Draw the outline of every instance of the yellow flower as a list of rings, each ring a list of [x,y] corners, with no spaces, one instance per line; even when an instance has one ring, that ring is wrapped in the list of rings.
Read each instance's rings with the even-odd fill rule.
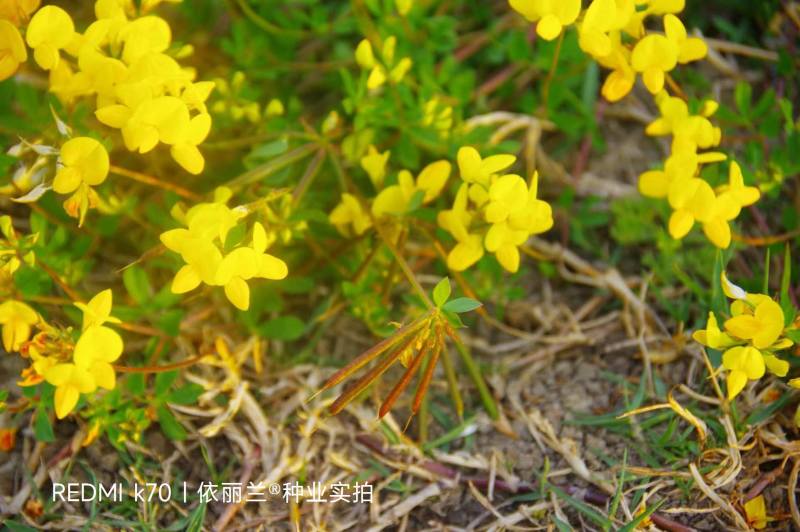
[[[632,52],[631,63],[633,70],[642,74],[642,78],[646,87],[651,93],[655,94],[661,91],[664,85],[665,73],[671,71],[677,63],[678,57],[677,46],[665,36],[657,34],[651,34],[638,41]]]
[[[192,235],[189,231],[179,229],[161,234],[161,239],[168,249],[178,252],[186,263],[176,274],[171,285],[171,291],[176,294],[182,294],[195,289],[202,282],[208,285],[214,285],[216,281],[216,272],[222,260],[222,254],[217,246],[212,242]]]
[[[265,253],[267,245],[267,237],[264,228],[258,221],[254,223],[251,247],[242,246],[235,249],[222,259],[216,272],[215,284],[224,286],[225,294],[234,306],[242,310],[248,310],[250,292],[247,280],[258,277],[267,279],[278,280],[285,278],[288,273],[288,268],[285,262],[269,254]]]
[[[224,256],[219,246],[224,247],[229,232],[247,212],[244,208],[231,209],[224,204],[231,195],[231,190],[220,186],[215,193],[215,201],[194,206],[184,215],[177,211],[176,217],[183,219],[188,228],[174,229],[161,234],[161,241],[167,248],[180,254],[186,264],[175,275],[171,287],[172,293],[185,293],[197,287],[201,282],[211,286],[224,286],[226,295],[234,305],[243,310],[249,309],[249,288],[246,281],[252,278],[284,279],[288,272],[287,265],[281,260],[264,252],[275,237],[269,238],[263,226],[257,221],[254,225],[251,246],[238,246]]]
[[[707,148],[719,145],[721,137],[721,129],[713,126],[707,117],[711,115],[717,106],[716,102],[708,101],[704,104],[701,115],[690,115],[686,102],[680,98],[668,96],[663,92],[656,96],[661,116],[647,126],[646,131],[648,135],[658,136],[672,134],[681,148],[691,150],[698,148]]]
[[[747,519],[747,523],[755,529],[760,530],[766,527],[768,519],[766,509],[765,499],[763,495],[759,495],[744,503],[744,508]]]
[[[666,36],[674,45],[677,50],[677,61],[682,64],[701,59],[707,55],[707,46],[702,39],[693,37],[688,39],[686,30],[679,18],[672,14],[666,14],[664,17],[664,27]]]
[[[27,60],[27,51],[21,36],[18,30],[13,24],[6,20],[0,19],[0,81],[10,78],[17,70],[20,64]]]
[[[705,234],[714,245],[723,249],[730,245],[731,233],[728,221],[734,219],[739,212],[739,208],[731,197],[721,196],[716,196],[708,183],[700,178],[690,178],[672,182],[669,189],[669,201],[674,211],[669,221],[669,231],[671,236],[676,239],[680,239],[688,233],[696,221],[701,222]]]
[[[734,161],[732,161],[729,170],[729,184],[723,188],[722,195],[729,196],[735,203],[741,207],[749,206],[757,202],[760,197],[760,190],[756,187],[745,186],[743,177],[740,166]]]
[[[750,340],[756,348],[763,349],[772,345],[780,337],[784,327],[784,314],[779,304],[768,298],[761,301],[756,307],[752,315],[744,314],[732,317],[725,322],[725,329],[733,336],[746,340]]]
[[[124,44],[122,59],[126,64],[132,64],[149,53],[160,53],[168,49],[171,42],[171,30],[168,23],[160,17],[149,15],[133,20],[121,29],[118,37]]]
[[[4,349],[9,353],[19,351],[21,345],[30,338],[31,326],[39,322],[39,315],[30,307],[24,303],[14,300],[7,300],[0,304],[0,324],[2,324],[2,336]]]
[[[365,170],[376,189],[380,189],[386,174],[386,166],[391,152],[388,150],[382,153],[378,152],[374,145],[370,145],[368,149],[368,153],[360,159],[361,167]]]
[[[416,194],[421,194],[421,204],[427,204],[437,197],[441,192],[449,177],[451,170],[451,165],[449,161],[442,160],[427,165],[420,173],[415,181],[411,173],[404,169],[398,174],[398,184],[384,188],[375,198],[372,205],[372,213],[376,218],[387,214],[399,216],[405,214],[409,209]]]
[[[495,179],[498,173],[512,165],[516,159],[512,154],[501,154],[482,158],[475,148],[467,146],[459,149],[457,156],[457,160],[462,180],[470,184],[469,191],[469,198],[479,207],[488,202],[488,190],[493,179]]]
[[[343,236],[361,235],[373,225],[368,213],[364,210],[357,198],[351,194],[343,192],[341,201],[332,211],[329,216],[329,220]],[[352,226],[352,234],[349,227]]]
[[[601,89],[601,93],[608,101],[613,102],[617,101],[621,99],[630,92],[634,85],[636,79],[636,75],[630,64],[630,51],[622,45],[620,41],[620,36],[617,32],[612,40],[612,50],[609,55],[601,58],[596,58],[600,64],[612,70],[612,72],[607,76]]]
[[[698,342],[713,349],[723,349],[734,345],[738,342],[730,337],[727,333],[723,332],[719,329],[717,320],[713,312],[709,312],[707,324],[705,330],[698,330],[693,333],[693,338]]]
[[[44,374],[45,380],[57,388],[54,397],[55,411],[58,419],[63,419],[73,410],[77,403],[81,394],[94,392],[97,386],[92,375],[87,368],[73,363],[61,363],[48,368]]]
[[[83,314],[83,329],[84,331],[90,327],[103,325],[105,323],[121,323],[119,319],[110,315],[112,306],[113,295],[111,289],[107,289],[95,295],[87,304],[81,303],[76,303],[75,306],[79,308]]]
[[[723,365],[729,372],[727,378],[728,398],[732,399],[741,392],[748,380],[758,380],[764,375],[766,368],[762,353],[756,348],[749,346],[737,346],[729,349],[723,353]]]
[[[75,36],[75,31],[73,22],[69,15],[62,9],[56,6],[48,5],[38,10],[31,20],[26,32],[26,40],[29,46],[34,49],[34,58],[39,66],[48,71],[57,65],[60,59],[60,50],[68,46]]]
[[[468,229],[473,216],[467,208],[468,204],[468,195],[469,185],[465,183],[460,186],[456,195],[452,209],[440,211],[437,217],[438,224],[455,238],[457,242],[456,246],[449,253],[447,259],[448,268],[457,271],[463,271],[479,260],[485,254],[481,235],[468,233]]]
[[[61,194],[67,194],[73,192],[82,184],[93,186],[99,185],[106,179],[109,169],[109,156],[104,146],[96,140],[88,137],[78,137],[69,140],[62,145],[60,152],[60,162],[63,166],[57,171],[53,184],[54,190]]]
[[[531,22],[538,22],[536,29],[538,35],[545,40],[552,40],[559,36],[565,27],[575,22],[581,10],[581,0],[509,0],[510,6]]]
[[[618,31],[624,28],[629,22],[635,11],[634,0],[593,0],[585,12],[584,16],[579,28],[579,42],[581,49],[595,57],[605,57],[612,53],[614,43],[608,34],[613,31]]]
[[[486,207],[484,215],[486,221],[492,224],[487,233],[484,241],[487,251],[494,253],[501,265],[508,271],[513,273],[518,270],[520,257],[518,248],[533,234],[539,234],[553,226],[552,210],[549,204],[537,198],[538,174],[534,174],[530,191],[522,178],[515,175],[506,175],[499,178],[494,182],[489,191],[489,202]]]
[[[111,390],[115,387],[115,374],[111,363],[118,359],[123,350],[123,342],[118,333],[107,327],[99,325],[91,325],[83,331],[75,347],[73,356],[74,362],[77,366],[86,369],[97,386]]]

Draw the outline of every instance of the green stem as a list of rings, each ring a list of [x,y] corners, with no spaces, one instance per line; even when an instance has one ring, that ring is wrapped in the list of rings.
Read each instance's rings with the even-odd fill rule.
[[[450,393],[458,418],[463,421],[463,401],[458,387],[458,383],[449,350],[444,346],[442,354],[442,359]]]
[[[548,104],[550,88],[558,63],[564,38],[564,33],[563,30],[558,39],[550,68],[542,88],[542,104],[544,111],[544,116],[548,116]]]
[[[435,309],[435,306],[429,297],[427,293],[419,283],[410,267],[406,261],[398,251],[395,246],[382,230],[376,225],[376,229],[379,235],[394,257],[409,282],[421,298],[427,307],[431,310]]]
[[[499,420],[499,413],[495,402],[482,376],[479,368],[472,356],[468,348],[460,339],[457,332],[453,331],[448,331],[448,333],[454,341],[454,342],[468,373],[475,384],[484,407],[492,420]]]

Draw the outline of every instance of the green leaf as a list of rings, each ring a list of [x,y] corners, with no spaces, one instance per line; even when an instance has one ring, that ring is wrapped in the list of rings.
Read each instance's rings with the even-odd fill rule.
[[[442,307],[443,310],[456,313],[465,313],[476,309],[482,306],[480,302],[471,298],[461,297],[447,302]]]
[[[178,376],[178,370],[174,370],[172,371],[160,372],[156,374],[154,387],[155,395],[159,396],[163,395],[167,392]]]
[[[787,243],[785,250],[784,260],[780,292],[780,301],[781,307],[784,313],[785,326],[790,325],[794,320],[796,309],[795,309],[790,296],[791,270],[791,257],[789,245]]]
[[[125,380],[126,387],[130,393],[134,396],[142,396],[145,392],[145,377],[143,373],[129,373]]]
[[[158,328],[170,336],[175,337],[180,333],[180,325],[184,316],[184,311],[181,309],[172,309],[165,312],[157,319],[156,324]]]
[[[165,435],[170,439],[174,441],[179,441],[184,440],[187,436],[187,432],[174,416],[169,408],[163,404],[160,404],[156,409],[158,421]]]
[[[55,441],[55,438],[51,422],[47,413],[43,407],[39,407],[37,410],[34,421],[34,433],[37,440],[38,441],[47,443]]]
[[[8,520],[4,522],[4,524],[10,532],[36,532],[37,529],[33,528],[21,523],[14,521]]]
[[[294,340],[298,338],[304,333],[306,326],[304,322],[295,316],[287,315],[289,316],[283,316],[270,320],[258,328],[260,335],[267,338],[288,341]]]
[[[547,488],[554,493],[557,497],[594,522],[602,527],[606,526],[610,527],[614,525],[610,520],[593,507],[571,496],[559,488],[552,484],[548,483]]]
[[[133,266],[123,271],[123,282],[128,292],[135,301],[141,305],[145,305],[152,297],[152,289],[147,274],[144,269],[138,266]]]
[[[787,405],[792,399],[794,395],[793,389],[785,392],[780,398],[771,402],[763,408],[756,409],[746,418],[745,423],[748,425],[757,425],[771,418],[777,412]]]
[[[166,397],[167,402],[183,405],[190,405],[196,403],[197,399],[202,393],[204,389],[201,385],[194,383],[188,383],[170,392]]]
[[[748,119],[751,111],[752,91],[750,84],[743,82],[741,82],[736,85],[735,90],[734,97],[737,108],[740,112],[743,118]]]
[[[203,500],[199,505],[192,513],[185,531],[189,532],[201,532],[205,518],[206,513],[207,501]]]
[[[716,315],[723,315],[726,310],[726,302],[724,294],[721,284],[721,276],[725,265],[721,249],[716,251],[711,284],[711,308]]]
[[[435,287],[432,294],[433,300],[437,307],[441,307],[446,303],[449,298],[451,294],[451,287],[450,282],[448,277],[444,277]]]
[[[663,503],[663,500],[656,503],[647,507],[646,511],[638,515],[630,522],[620,529],[620,532],[632,532],[638,529],[639,525],[644,521],[658,509]]]
[[[787,330],[785,334],[786,336],[796,344],[800,343],[800,330],[796,329],[792,329],[794,330]]]

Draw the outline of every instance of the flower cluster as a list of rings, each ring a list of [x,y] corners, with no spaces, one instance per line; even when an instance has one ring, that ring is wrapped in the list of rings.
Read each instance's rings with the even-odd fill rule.
[[[397,41],[395,36],[390,36],[383,43],[381,48],[380,61],[376,58],[371,44],[367,39],[363,39],[358,45],[355,52],[355,57],[358,64],[362,69],[370,72],[367,81],[367,89],[376,90],[387,82],[400,83],[412,66],[412,60],[406,56],[396,61],[395,52]]]
[[[348,193],[344,193],[339,204],[330,212],[329,220],[344,236],[361,235],[373,225],[373,220],[393,221],[405,215],[421,205],[428,204],[440,195],[446,184],[451,172],[452,166],[449,161],[441,160],[428,164],[415,178],[410,171],[403,169],[397,174],[397,184],[382,187],[386,171],[386,166],[390,152],[379,153],[374,146],[370,146],[368,154],[361,159],[361,166],[369,176],[378,193],[367,205],[363,205],[355,195]]]
[[[741,168],[734,160],[730,163],[728,184],[714,190],[709,183],[699,177],[700,170],[704,164],[714,163],[725,160],[725,155],[716,151],[698,152],[720,145],[721,131],[711,123],[709,118],[719,106],[715,101],[704,101],[698,114],[691,113],[685,101],[662,92],[657,97],[661,116],[647,126],[646,133],[653,136],[672,135],[670,156],[665,161],[663,169],[644,172],[639,178],[639,191],[647,197],[667,198],[673,211],[669,221],[669,231],[672,238],[680,239],[688,233],[696,222],[700,223],[707,238],[716,246],[723,249],[729,247],[731,240],[731,231],[729,223],[737,217],[743,207],[753,204],[760,198],[758,188],[745,186]]]
[[[612,71],[603,84],[602,93],[610,101],[617,101],[630,92],[639,73],[648,90],[654,94],[661,91],[665,82],[665,77],[678,63],[683,64],[703,58],[708,50],[702,39],[688,37],[682,22],[674,15],[683,9],[684,1],[646,0],[642,1],[626,0],[593,0],[587,9],[581,14],[581,0],[566,0],[559,2],[548,0],[509,0],[510,6],[530,21],[537,23],[536,32],[544,40],[552,40],[558,37],[567,26],[577,23],[580,47],[600,64]],[[664,32],[648,34],[643,21],[650,15],[662,16]]]
[[[776,353],[792,346],[794,342],[786,336],[787,330],[784,313],[780,305],[766,294],[751,294],[729,281],[723,272],[721,279],[722,287],[727,297],[733,300],[731,307],[731,317],[725,321],[721,330],[714,312],[710,312],[706,328],[695,332],[692,337],[700,343],[713,349],[724,350],[722,361],[724,369],[728,370],[727,379],[728,398],[732,399],[740,393],[749,380],[759,380],[767,371],[781,377],[786,375],[790,366],[788,362],[779,358]]]
[[[55,387],[54,404],[57,417],[61,419],[68,415],[76,406],[81,394],[93,393],[97,388],[114,389],[117,380],[112,363],[120,357],[124,347],[120,334],[104,324],[121,322],[111,315],[112,291],[108,289],[97,294],[87,303],[75,303],[84,315],[81,333],[74,345],[56,330],[39,319],[37,325],[42,331],[31,340],[19,346],[19,351],[31,360],[31,366],[23,372],[20,386],[30,386],[46,381]]]
[[[261,278],[277,280],[285,278],[288,273],[287,265],[281,260],[265,252],[271,240],[261,222],[254,222],[249,244],[228,241],[230,233],[249,212],[245,207],[230,208],[226,204],[232,194],[230,189],[221,187],[216,190],[213,202],[197,204],[184,213],[178,208],[172,213],[187,227],[171,230],[161,234],[161,241],[169,249],[181,255],[185,264],[175,275],[171,287],[173,293],[181,294],[196,289],[201,283],[211,286],[223,286],[227,298],[239,309],[248,310],[250,302],[250,291],[247,281],[254,278]]]
[[[97,0],[95,7],[96,20],[82,33],[78,32],[69,14],[57,6],[45,6],[34,13],[25,31],[25,39],[39,67],[49,72],[50,89],[63,103],[70,103],[79,97],[94,97],[96,104],[96,117],[104,124],[121,130],[123,141],[130,151],[148,153],[160,143],[170,146],[171,156],[185,169],[194,175],[203,171],[204,159],[197,147],[207,136],[212,122],[204,104],[214,86],[212,82],[194,82],[195,74],[191,69],[183,68],[172,55],[179,56],[191,50],[184,49],[168,55],[172,43],[170,26],[165,20],[153,15],[137,16],[133,1]],[[142,13],[152,8],[160,2],[142,2]],[[24,54],[14,52],[13,57],[24,60]],[[5,35],[9,30],[4,24],[0,34]]]
[[[447,257],[448,267],[456,271],[464,270],[479,260],[486,251],[493,253],[502,266],[511,273],[518,270],[520,258],[518,247],[525,243],[530,236],[548,231],[553,225],[552,209],[549,204],[537,198],[538,174],[534,173],[529,184],[519,175],[501,173],[515,162],[516,158],[511,155],[498,155],[482,158],[476,149],[471,147],[461,147],[457,156],[462,183],[456,195],[452,209],[440,212],[438,216],[438,224],[458,241]]]

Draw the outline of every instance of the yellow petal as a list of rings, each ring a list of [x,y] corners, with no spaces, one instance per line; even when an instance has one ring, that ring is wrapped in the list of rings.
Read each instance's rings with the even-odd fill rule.
[[[108,362],[96,362],[88,369],[98,387],[104,388],[110,390],[114,389],[116,382],[114,369]]]
[[[520,257],[519,252],[517,247],[513,245],[505,245],[496,251],[495,255],[498,261],[503,267],[503,268],[512,273],[516,273],[519,267]]]
[[[660,170],[653,170],[645,172],[639,176],[638,188],[641,194],[648,197],[657,198],[666,198],[669,188],[669,181],[665,172]]]
[[[171,287],[171,292],[177,294],[185,293],[195,289],[202,282],[195,268],[190,265],[185,265],[178,271],[173,280]]]
[[[426,192],[422,203],[427,203],[431,201],[439,195],[444,187],[450,174],[452,166],[449,161],[443,160],[429,164],[422,170],[417,179],[417,187]]]
[[[197,175],[203,172],[205,161],[203,156],[196,145],[186,144],[175,144],[170,149],[170,154],[177,163],[188,172],[194,175]]]
[[[76,344],[74,354],[74,358],[76,365],[86,368],[91,366],[95,361],[112,362],[118,359],[123,350],[123,343],[122,339],[118,333],[108,327],[95,325],[88,328],[84,331]]]
[[[360,67],[366,70],[372,68],[375,64],[375,60],[372,47],[370,43],[367,39],[363,39],[358,45],[355,52],[356,61]]]
[[[225,285],[224,290],[227,297],[232,304],[241,310],[247,310],[249,307],[249,302],[250,294],[249,287],[245,281],[238,277],[232,279]]]
[[[537,34],[543,39],[549,41],[554,39],[560,35],[563,28],[562,24],[558,17],[552,14],[547,14],[540,19],[536,27]]]
[[[683,238],[691,229],[694,223],[694,218],[687,210],[677,210],[672,213],[669,222],[669,232],[673,239],[678,239]]]
[[[737,370],[733,370],[728,375],[726,380],[728,393],[728,399],[731,400],[739,394],[747,383],[747,376],[743,371]]]
[[[731,240],[731,232],[729,224],[726,221],[716,218],[703,224],[703,229],[705,234],[712,243],[717,247],[721,249],[725,249],[729,247]]]
[[[724,324],[725,329],[732,335],[742,339],[751,339],[757,334],[761,328],[761,325],[757,319],[750,315],[741,315],[730,318]]]
[[[465,270],[475,263],[483,256],[484,250],[478,235],[470,235],[470,239],[465,242],[459,242],[451,251],[448,255],[447,262],[448,267],[455,271],[461,271]]]
[[[55,412],[58,419],[62,419],[68,415],[74,408],[77,404],[80,395],[76,387],[70,385],[57,387],[54,397]]]
[[[286,278],[288,274],[288,268],[285,262],[278,258],[268,254],[263,254],[260,258],[258,277],[274,280],[278,280]]]
[[[759,495],[744,503],[745,512],[747,519],[747,523],[755,529],[764,529],[767,524],[767,517],[765,500],[763,495]]]

